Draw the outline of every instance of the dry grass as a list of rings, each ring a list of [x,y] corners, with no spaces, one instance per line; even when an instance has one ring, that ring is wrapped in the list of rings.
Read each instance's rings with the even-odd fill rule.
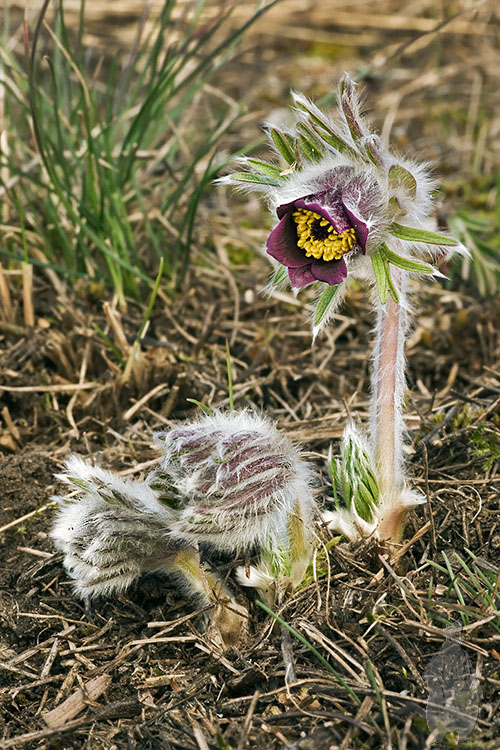
[[[157,457],[149,442],[152,431],[195,413],[187,398],[227,407],[225,341],[232,343],[235,403],[266,409],[318,467],[320,497],[329,498],[325,459],[330,441],[336,444],[349,411],[367,417],[371,314],[361,288],[356,290],[323,339],[311,347],[307,298],[283,295],[271,302],[258,295],[268,272],[266,261],[253,252],[264,242],[266,221],[258,204],[215,191],[206,199],[197,233],[198,247],[212,246],[212,254],[196,253],[183,290],[174,300],[160,296],[130,380],[123,383],[123,367],[145,311],[134,302],[120,315],[112,298],[103,311],[102,298],[86,283],[71,289],[51,271],[35,271],[33,280],[11,268],[0,270],[1,482],[0,623],[0,747],[237,750],[257,748],[429,748],[425,711],[428,695],[423,675],[430,658],[442,647],[446,623],[463,622],[463,646],[479,676],[483,696],[477,725],[466,748],[498,748],[500,665],[500,619],[498,589],[500,554],[498,451],[500,390],[499,300],[477,300],[474,289],[456,280],[449,288],[419,287],[414,297],[416,320],[408,346],[408,464],[414,482],[430,502],[410,520],[402,548],[391,559],[385,550],[332,543],[318,558],[318,577],[294,595],[278,613],[328,660],[357,696],[359,703],[297,640],[291,639],[298,682],[286,687],[280,634],[256,606],[249,640],[237,651],[220,654],[201,631],[201,618],[169,581],[151,576],[119,599],[98,601],[88,610],[76,599],[48,537],[54,472],[71,450],[93,458],[128,475],[146,473]],[[235,150],[258,136],[260,122],[285,104],[289,85],[320,98],[342,70],[365,71],[369,105],[378,126],[398,144],[434,161],[445,182],[438,204],[441,221],[458,205],[491,211],[499,162],[499,18],[494,3],[480,3],[468,12],[464,5],[423,3],[301,3],[284,0],[252,31],[231,70],[221,71],[215,85],[250,109],[220,148]],[[111,12],[88,0],[89,38],[97,44],[129,44],[139,11],[136,3],[115,3]],[[43,717],[62,705],[63,725],[49,727]],[[95,324],[113,340],[115,352],[96,331]],[[240,2],[234,14],[248,13],[252,4]],[[236,561],[225,559],[216,563],[229,572]],[[331,542],[327,532],[317,528],[323,543]]]

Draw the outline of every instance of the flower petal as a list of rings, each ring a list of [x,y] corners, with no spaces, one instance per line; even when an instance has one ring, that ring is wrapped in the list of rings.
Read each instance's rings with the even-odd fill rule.
[[[364,254],[366,251],[366,246],[370,230],[370,226],[373,222],[373,218],[378,216],[381,211],[381,198],[380,189],[374,183],[362,178],[355,178],[343,188],[341,194],[343,206],[350,221],[355,230],[358,241]]]
[[[297,268],[289,268],[288,273],[290,281],[292,287],[301,288],[307,285],[316,281],[316,279],[312,274],[309,265],[307,267]]]
[[[267,240],[267,253],[288,268],[300,268],[309,265],[310,261],[305,257],[305,253],[297,247],[297,239],[296,226],[290,212],[284,215],[278,224],[272,231]]]
[[[301,208],[318,213],[330,223],[338,234],[342,234],[346,230],[352,228],[343,205],[340,199],[340,191],[335,196],[333,192],[327,191],[327,192],[306,198],[294,201],[294,207]]]
[[[313,261],[310,269],[311,273],[315,280],[321,281],[331,285],[336,285],[342,282],[347,275],[347,266],[343,257],[342,259],[327,262],[319,260]]]

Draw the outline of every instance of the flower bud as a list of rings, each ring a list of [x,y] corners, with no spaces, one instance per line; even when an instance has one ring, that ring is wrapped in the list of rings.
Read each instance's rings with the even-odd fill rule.
[[[65,473],[57,477],[79,492],[75,498],[57,497],[61,505],[52,534],[57,547],[65,554],[64,565],[74,580],[76,592],[83,597],[90,597],[122,591],[131,585],[141,573],[162,570],[169,571],[178,553],[189,548],[187,544],[171,536],[168,524],[170,511],[158,502],[152,489],[144,482],[124,480],[110,472],[94,466],[73,455],[67,462]]]
[[[249,411],[213,414],[155,436],[164,451],[160,469],[148,478],[150,485],[159,495],[160,499],[176,508],[177,517],[171,525],[172,534],[188,543],[205,542],[220,550],[239,551],[258,543],[266,545],[271,538],[279,537],[287,526],[289,516],[298,500],[311,510],[313,503],[309,486],[310,480],[309,472],[298,451],[287,438],[283,437],[267,419]]]

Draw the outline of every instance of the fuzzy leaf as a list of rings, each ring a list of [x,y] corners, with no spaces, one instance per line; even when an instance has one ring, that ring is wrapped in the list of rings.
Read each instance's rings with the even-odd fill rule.
[[[322,154],[323,150],[323,145],[314,130],[303,122],[299,122],[297,125],[297,130],[303,134],[311,142],[318,153]]]
[[[350,146],[341,138],[331,130],[327,132],[320,132],[317,127],[312,126],[317,135],[329,145],[340,153],[356,158],[358,153]]]
[[[387,277],[388,279],[388,284],[389,292],[391,296],[395,303],[399,303],[399,296],[397,291],[392,280],[390,273],[389,265],[387,259],[385,259]]]
[[[353,502],[355,508],[358,514],[364,521],[369,522],[373,521],[373,505],[371,496],[362,482],[360,482],[357,487],[354,495]]]
[[[376,251],[371,257],[373,269],[375,275],[377,286],[378,295],[381,302],[384,305],[387,301],[389,287],[383,253],[380,251]]]
[[[287,163],[291,165],[296,162],[296,157],[290,142],[292,139],[274,128],[271,131],[271,137],[277,149]]]
[[[380,140],[375,134],[363,140],[363,146],[369,158],[372,163],[378,166],[383,164],[384,160],[383,153],[383,146]]]
[[[388,176],[389,176],[389,185],[396,187],[401,184],[411,197],[415,199],[417,190],[417,182],[414,176],[407,169],[400,165],[393,165],[389,170]]]
[[[399,303],[399,297],[390,275],[389,265],[387,257],[384,250],[382,248],[371,256],[374,273],[376,278],[378,294],[381,302],[384,305],[387,301],[389,292],[396,303]]]
[[[237,172],[230,175],[231,179],[238,182],[245,182],[277,186],[281,185],[281,181],[266,175],[261,175],[248,172]]]
[[[334,130],[326,118],[321,117],[319,113],[314,108],[310,106],[308,102],[299,95],[295,95],[294,100],[296,107],[307,114],[310,120],[309,124],[314,132],[318,136],[329,145],[339,152],[352,156],[356,156],[355,150],[346,143]]]
[[[321,160],[322,156],[321,151],[318,150],[313,142],[307,136],[300,132],[298,136],[299,145],[306,158],[310,161],[317,162]]]
[[[303,97],[297,94],[294,98],[294,102],[297,108],[304,112],[308,114],[311,121],[323,129],[330,133],[333,133],[332,129],[327,120],[320,117],[317,111],[312,107],[309,104]]]
[[[316,307],[314,318],[314,327],[319,326],[330,308],[339,289],[340,285],[333,286],[327,286],[319,298]]]
[[[334,502],[337,509],[341,508],[341,504],[337,487],[340,492],[340,469],[338,461],[336,459],[332,458],[330,462],[330,473],[332,482],[332,486],[334,498]]]
[[[415,242],[420,242],[439,245],[454,246],[459,245],[458,241],[454,239],[441,234],[402,225],[397,223],[392,223],[389,230],[392,235],[400,239]]]
[[[357,120],[354,102],[356,101],[356,95],[354,83],[347,75],[341,79],[340,86],[340,106],[351,134],[355,142],[360,140],[362,136],[362,130]]]
[[[271,280],[272,286],[276,287],[280,285],[284,280],[288,278],[288,268],[280,264],[276,270]]]
[[[431,265],[413,260],[399,255],[392,251],[388,246],[384,244],[383,251],[388,261],[399,268],[409,271],[430,274],[435,273],[435,269]]]
[[[267,162],[252,158],[248,158],[247,161],[248,165],[252,167],[256,171],[262,174],[277,178],[278,180],[282,175],[282,170],[274,165]]]
[[[379,495],[380,493],[378,483],[376,477],[374,473],[370,467],[366,467],[364,478],[365,483],[372,496],[374,505],[378,505]]]

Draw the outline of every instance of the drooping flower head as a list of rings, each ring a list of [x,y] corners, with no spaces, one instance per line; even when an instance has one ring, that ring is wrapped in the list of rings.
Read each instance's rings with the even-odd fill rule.
[[[160,571],[173,574],[184,590],[201,601],[212,612],[211,636],[223,647],[236,643],[245,634],[248,612],[236,601],[224,582],[209,568],[201,564],[196,543],[187,541],[172,534],[171,526],[176,513],[161,501],[155,491],[145,481],[124,479],[113,473],[73,455],[66,463],[66,471],[56,477],[75,491],[71,496],[55,497],[59,502],[59,510],[51,535],[56,545],[64,554],[64,565],[73,580],[75,592],[85,599],[124,591],[144,573]]]
[[[91,464],[75,455],[66,462],[66,472],[56,476],[77,493],[72,497],[57,497],[59,510],[51,536],[65,556],[64,565],[73,579],[76,592],[84,598],[126,590],[142,573],[162,570],[170,572],[179,553],[189,548],[188,544],[172,537],[169,527],[172,512],[159,503],[153,490],[144,482],[123,479],[111,472]]]
[[[420,259],[423,252],[430,260],[447,246],[459,246],[458,242],[449,236],[435,233],[430,215],[432,182],[424,166],[394,155],[376,134],[372,133],[361,114],[354,82],[345,74],[339,83],[336,118],[330,118],[302,95],[293,94],[296,121],[294,127],[284,131],[269,125],[270,144],[286,163],[280,165],[250,158],[241,160],[247,170],[222,178],[220,182],[263,191],[272,212],[279,220],[267,239],[266,251],[279,265],[272,282],[275,287],[288,280],[292,287],[299,288],[319,281],[322,286],[314,318],[314,334],[325,323],[339,300],[347,279],[357,276],[374,279],[381,302],[385,304],[389,294],[398,302],[398,290],[391,279],[390,265],[418,273],[436,273],[432,266]]]
[[[255,544],[267,544],[270,539],[279,537],[287,527],[289,517],[298,502],[302,503],[309,516],[313,503],[310,488],[309,470],[300,457],[299,451],[266,419],[250,411],[237,411],[203,416],[198,421],[185,424],[154,436],[164,451],[160,469],[149,476],[149,483],[162,501],[174,508],[176,517],[171,526],[172,532],[176,537],[190,543],[205,542],[220,550],[239,551]]]

